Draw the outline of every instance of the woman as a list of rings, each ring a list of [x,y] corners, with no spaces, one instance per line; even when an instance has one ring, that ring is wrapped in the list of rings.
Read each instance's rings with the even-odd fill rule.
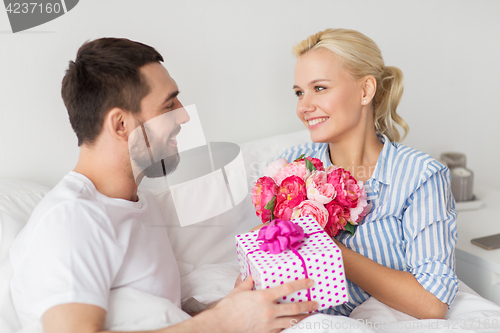
[[[454,249],[457,236],[455,218],[454,200],[451,194],[449,170],[426,154],[398,143],[400,137],[396,124],[408,132],[408,126],[396,112],[403,90],[402,73],[398,68],[385,66],[379,48],[371,39],[356,31],[341,29],[328,29],[311,36],[294,47],[296,57],[294,92],[298,98],[296,113],[309,131],[313,142],[290,148],[281,156],[291,161],[303,154],[321,159],[325,166],[335,165],[349,170],[356,179],[364,182],[372,207],[353,237],[342,231],[335,240],[343,252],[346,275],[349,280],[350,301],[344,305],[328,309],[324,313],[349,315],[352,310],[371,296],[396,309],[418,318],[443,318],[458,291],[458,280],[455,274]]]

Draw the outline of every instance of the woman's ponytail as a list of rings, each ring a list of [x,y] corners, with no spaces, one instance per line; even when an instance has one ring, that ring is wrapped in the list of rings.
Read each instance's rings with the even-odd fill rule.
[[[398,67],[388,66],[384,68],[384,69],[379,80],[377,80],[377,89],[374,100],[374,122],[376,131],[387,136],[391,142],[398,142],[403,140],[406,136],[409,130],[409,126],[407,124],[397,113],[397,107],[401,99],[403,92],[403,73]],[[402,139],[396,126],[396,124],[402,127],[405,133]]]

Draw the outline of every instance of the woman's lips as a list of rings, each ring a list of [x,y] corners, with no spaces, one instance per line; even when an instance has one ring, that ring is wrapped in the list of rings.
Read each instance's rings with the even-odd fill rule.
[[[328,117],[319,117],[315,118],[306,120],[310,129],[312,129],[316,128],[320,126],[327,120],[328,120]]]

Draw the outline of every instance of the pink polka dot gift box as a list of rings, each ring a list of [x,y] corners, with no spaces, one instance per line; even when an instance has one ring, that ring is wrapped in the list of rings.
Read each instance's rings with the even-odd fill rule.
[[[240,272],[243,279],[251,275],[255,282],[255,290],[270,288],[291,281],[306,278],[310,278],[315,281],[314,286],[306,290],[302,290],[286,296],[277,301],[280,303],[299,302],[311,300],[318,302],[320,310],[339,305],[348,301],[346,281],[341,251],[314,218],[307,216],[290,221],[278,220],[271,221],[269,225],[258,230],[236,236],[236,243]]]

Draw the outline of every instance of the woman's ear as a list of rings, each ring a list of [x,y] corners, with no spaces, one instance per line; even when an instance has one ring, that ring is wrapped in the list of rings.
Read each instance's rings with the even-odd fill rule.
[[[374,98],[377,87],[377,83],[375,77],[371,75],[368,75],[362,79],[362,105],[366,105],[370,104],[373,99]]]
[[[104,126],[111,137],[115,138],[119,141],[127,142],[129,134],[135,127],[135,123],[134,118],[131,113],[124,110],[120,108],[112,108],[105,117]]]

